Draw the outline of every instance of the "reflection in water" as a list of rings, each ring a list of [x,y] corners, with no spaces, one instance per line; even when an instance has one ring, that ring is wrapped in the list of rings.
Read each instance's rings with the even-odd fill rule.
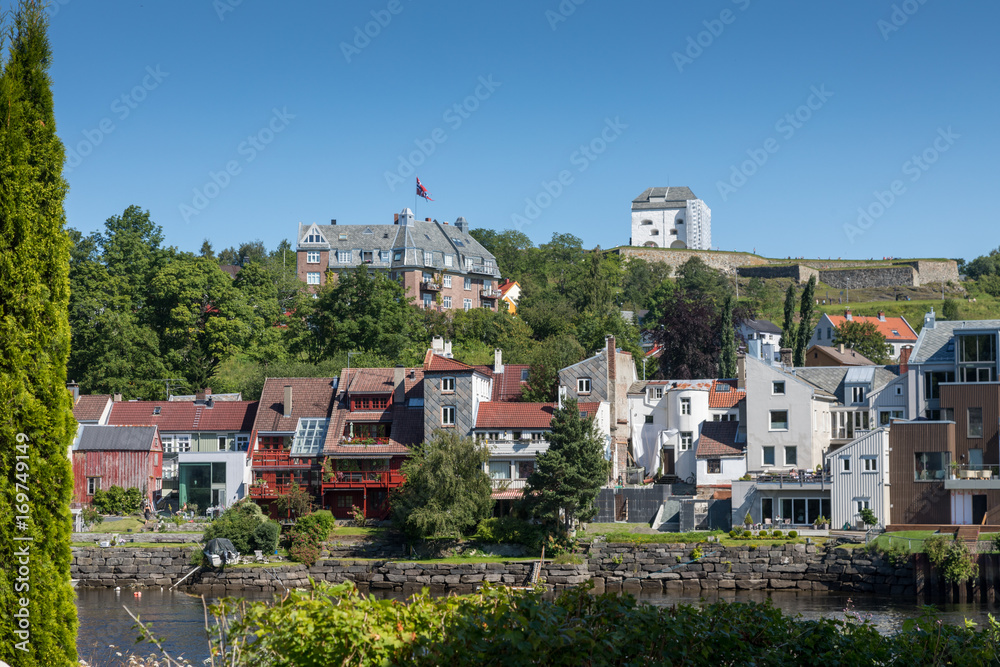
[[[155,652],[155,646],[146,642],[136,645],[138,631],[133,629],[134,623],[121,606],[126,606],[163,640],[164,647],[173,657],[184,656],[196,665],[208,656],[208,646],[204,628],[204,617],[201,598],[176,591],[145,589],[140,597],[134,597],[132,591],[124,590],[118,594],[108,589],[76,589],[80,626],[77,644],[80,657],[92,665],[119,665],[121,661],[116,652],[146,655]],[[842,619],[849,599],[854,611],[871,620],[881,632],[894,632],[905,619],[918,616],[922,610],[919,601],[912,597],[812,592],[723,591],[703,596],[684,592],[677,594],[637,595],[640,602],[658,606],[721,601],[738,602],[762,602],[770,597],[775,606],[788,614],[797,614],[807,619],[826,618]],[[940,605],[941,619],[956,625],[967,617],[982,626],[986,623],[986,613],[998,611],[984,603]],[[272,599],[270,594],[244,595],[248,599]],[[396,594],[379,597],[400,597]]]

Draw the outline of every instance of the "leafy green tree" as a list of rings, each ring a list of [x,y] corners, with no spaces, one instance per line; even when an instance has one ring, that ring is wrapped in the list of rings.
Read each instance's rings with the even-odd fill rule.
[[[978,280],[984,276],[1000,275],[1000,247],[991,251],[986,255],[980,256],[964,265],[964,270],[966,275],[970,278]]]
[[[495,257],[502,276],[515,280],[519,279],[530,267],[532,258],[537,252],[534,244],[526,234],[515,230],[507,230],[500,232],[488,229],[473,229],[469,233]]]
[[[102,262],[111,278],[120,278],[122,294],[128,298],[130,306],[137,312],[145,306],[149,282],[169,261],[173,253],[160,247],[163,240],[162,227],[152,222],[149,212],[131,204],[120,216],[112,216],[106,220],[104,232],[96,236]]]
[[[653,339],[662,349],[659,359],[660,374],[664,378],[677,379],[715,378],[720,350],[720,342],[718,318],[712,301],[699,293],[691,293],[678,289],[664,307],[660,321],[647,326]]]
[[[955,321],[960,319],[960,310],[958,301],[954,299],[946,299],[943,306],[942,313],[943,319],[946,320]]]
[[[406,346],[415,321],[415,310],[401,285],[389,279],[383,272],[369,273],[365,266],[353,270],[342,272],[336,280],[331,280],[319,293],[314,310],[307,319],[313,335],[308,342],[310,356],[314,361],[329,358],[337,352],[355,349],[369,351],[394,360]]]
[[[852,349],[877,364],[883,364],[888,363],[888,347],[885,337],[873,322],[845,321],[834,329],[833,345],[839,345],[843,344],[845,348]]]
[[[393,494],[391,502],[394,523],[411,538],[457,537],[472,529],[492,512],[492,482],[483,468],[489,459],[489,447],[483,442],[461,437],[453,431],[437,431],[430,440],[415,447],[401,469],[406,480]]]
[[[812,319],[815,307],[815,298],[816,276],[812,275],[808,281],[801,297],[800,316],[795,343],[793,362],[793,366],[804,366],[806,349],[813,332]]]
[[[648,311],[644,319],[644,326],[654,326],[663,319],[666,306],[673,300],[674,293],[677,289],[675,282],[671,279],[666,279],[655,287],[645,303],[645,307]]]
[[[649,302],[660,285],[666,281],[673,287],[673,283],[670,278],[672,271],[671,266],[663,262],[650,262],[637,258],[629,258],[624,267],[624,274],[622,280],[621,303],[624,308],[636,311],[642,309],[649,308]]]
[[[576,307],[579,312],[589,311],[599,315],[606,314],[613,309],[617,310],[615,303],[615,297],[620,293],[623,274],[621,267],[620,258],[616,255],[606,255],[598,248],[591,252],[589,257],[585,262],[580,279],[572,293],[576,298]]]
[[[735,378],[737,374],[735,331],[733,321],[734,298],[728,294],[724,302],[720,327],[721,346],[719,368],[719,375],[723,378]]]
[[[530,283],[523,288],[521,299],[518,305],[517,316],[528,324],[537,340],[543,340],[551,337],[574,333],[573,321],[578,314],[570,299],[558,293],[556,289],[541,287],[536,284]]]
[[[214,250],[212,245],[208,238],[204,238],[203,242],[199,252],[199,256],[214,260],[216,259]]]
[[[795,289],[794,284],[790,283],[785,294],[784,307],[784,317],[782,329],[782,335],[779,344],[780,348],[794,348],[796,340],[796,329],[794,320],[795,300]]]
[[[311,495],[296,482],[290,486],[288,493],[279,496],[273,503],[274,507],[277,512],[279,517],[302,517],[309,513],[311,505]]]
[[[282,337],[283,325],[286,320],[280,308],[276,282],[264,263],[254,262],[243,267],[232,283],[242,295],[248,308],[249,336],[242,346],[242,350],[252,357],[264,360],[279,360],[286,356],[287,348]]]
[[[557,395],[559,377],[558,374],[561,369],[578,362],[584,358],[585,351],[573,335],[566,334],[550,337],[533,348],[528,356],[529,370],[528,382],[522,389],[522,399],[529,402],[547,402],[554,401]]]
[[[678,279],[677,278],[678,287],[687,292],[700,294],[710,299],[717,304],[732,290],[727,278],[723,273],[711,268],[699,257],[693,256],[677,269]]]
[[[181,371],[191,387],[198,389],[206,386],[221,362],[252,343],[254,336],[252,311],[245,297],[235,285],[229,275],[222,271],[216,263],[201,257],[186,256],[175,260],[160,271],[149,286],[149,315],[153,328],[160,332],[162,356],[169,366]]]
[[[631,353],[635,359],[641,359],[642,353],[639,336],[639,328],[633,323],[625,320],[619,310],[610,310],[603,316],[588,310],[576,318],[576,337],[586,356],[604,348],[607,336],[611,335],[615,336],[617,346]]]
[[[513,316],[504,309],[494,311],[482,308],[459,311],[453,315],[451,325],[451,337],[455,344],[467,348],[482,346],[488,354],[488,358],[491,363],[494,350],[498,348],[503,350],[505,360],[515,364],[526,357],[528,351],[533,345],[531,328],[521,319]]]
[[[770,320],[777,320],[781,315],[782,302],[780,289],[772,282],[754,276],[748,282],[741,295],[745,300],[749,308]]]
[[[608,463],[605,459],[603,438],[592,418],[581,416],[576,399],[569,399],[553,415],[548,450],[536,456],[536,467],[527,480],[523,498],[524,507],[531,516],[560,526],[564,532],[571,528],[575,519],[587,520],[596,513],[595,501],[602,485],[608,481]]]
[[[0,576],[0,660],[21,667],[61,667],[76,664],[77,615],[70,580],[70,511],[73,475],[67,452],[75,430],[71,400],[65,388],[70,339],[68,316],[70,241],[64,229],[67,185],[62,176],[64,152],[56,131],[49,67],[52,57],[48,39],[46,14],[42,3],[23,0],[12,14],[4,14],[0,32],[8,37],[0,51],[0,105],[4,116],[0,128],[0,404],[5,407],[0,426],[0,559],[5,565]],[[21,626],[14,614],[26,613],[31,628]],[[22,523],[15,523],[16,514],[29,517]],[[16,568],[22,566],[30,572],[26,576]]]

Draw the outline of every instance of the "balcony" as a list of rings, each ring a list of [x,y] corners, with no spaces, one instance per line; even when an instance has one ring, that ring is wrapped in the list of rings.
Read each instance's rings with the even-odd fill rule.
[[[1000,489],[1000,466],[988,464],[961,464],[963,465],[952,466],[952,470],[945,480],[945,490],[991,490]]]
[[[267,483],[261,485],[255,484],[250,487],[250,494],[251,498],[268,499],[273,499],[289,493],[292,487],[292,484],[275,484]]]
[[[262,450],[254,453],[252,459],[252,467],[257,468],[309,468],[313,467],[313,460],[309,458],[292,458],[288,450]]]
[[[495,490],[522,490],[526,487],[527,479],[492,478],[492,488]]]
[[[494,288],[481,288],[481,294],[482,298],[491,299],[496,299],[500,297],[500,291]]]
[[[323,490],[336,489],[366,488],[392,488],[401,485],[406,479],[399,470],[385,470],[381,471],[337,471],[324,473]]]
[[[482,264],[470,264],[467,268],[468,272],[478,274],[487,275],[495,277],[499,277],[500,274],[498,269],[493,266]]]
[[[442,287],[441,282],[436,282],[432,280],[423,279],[421,282],[421,289],[425,291],[436,292],[441,291]]]
[[[748,473],[759,489],[766,490],[774,490],[788,488],[807,488],[815,490],[824,490],[830,487],[832,483],[832,475],[825,473],[815,473],[804,471],[781,472],[776,470],[775,472],[766,472]]]

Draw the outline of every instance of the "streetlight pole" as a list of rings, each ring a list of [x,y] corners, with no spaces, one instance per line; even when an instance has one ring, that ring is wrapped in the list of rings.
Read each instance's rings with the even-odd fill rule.
[[[356,354],[360,354],[360,352],[354,351],[349,351],[347,354],[348,361],[347,366],[347,384],[345,387],[345,393],[347,404],[347,409],[350,410],[350,404],[349,389],[351,380],[350,373],[350,361],[352,356]],[[350,436],[353,437],[353,421],[350,424]]]

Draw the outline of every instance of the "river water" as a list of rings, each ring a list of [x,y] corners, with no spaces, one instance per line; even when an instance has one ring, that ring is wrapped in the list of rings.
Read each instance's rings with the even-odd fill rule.
[[[138,598],[130,591],[115,592],[109,589],[77,589],[77,606],[80,624],[77,644],[80,658],[95,666],[124,664],[122,657],[128,653],[148,655],[157,651],[153,645],[146,642],[135,644],[139,633],[123,606],[127,607],[163,641],[164,648],[174,657],[183,656],[198,664],[209,655],[204,626],[202,598],[175,591],[146,588]],[[921,604],[914,598],[825,592],[740,591],[728,592],[702,598],[695,595],[641,595],[638,600],[651,605],[699,604],[702,599],[711,602],[718,600],[746,602],[771,599],[776,607],[787,613],[798,614],[807,619],[826,618],[843,618],[849,603],[855,612],[869,616],[881,632],[894,632],[905,619],[921,615]],[[984,626],[988,612],[997,614],[1000,610],[981,603],[940,605],[941,618],[949,623],[960,623],[966,618]],[[255,599],[272,599],[270,594]]]

